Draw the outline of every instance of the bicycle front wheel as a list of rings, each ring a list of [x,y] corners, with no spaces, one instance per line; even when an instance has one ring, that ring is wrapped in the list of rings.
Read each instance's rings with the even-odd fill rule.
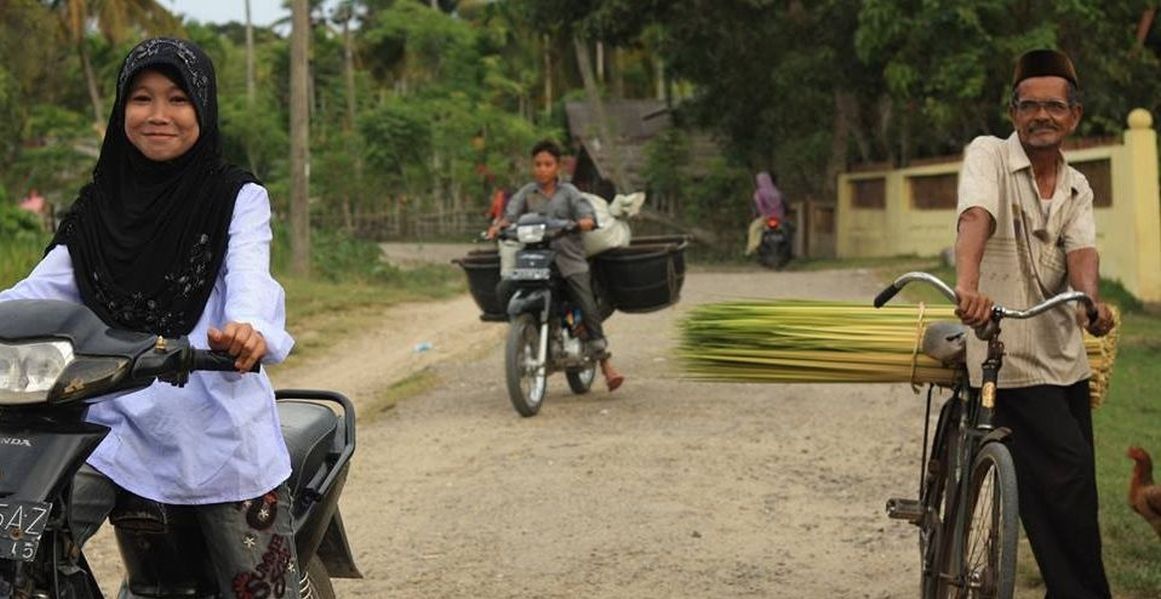
[[[962,507],[966,510],[965,528],[959,535],[962,560],[958,568],[953,569],[958,588],[953,597],[1010,599],[1014,594],[1016,560],[1019,520],[1016,472],[1008,447],[996,442],[985,444],[977,455],[972,466],[968,497]]]

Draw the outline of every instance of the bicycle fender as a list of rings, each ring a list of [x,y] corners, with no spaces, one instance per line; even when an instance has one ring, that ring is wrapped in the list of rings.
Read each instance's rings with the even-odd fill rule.
[[[995,442],[1004,443],[1012,433],[1011,429],[1004,427],[999,427],[994,429],[982,438],[980,445],[981,447],[988,443]]]

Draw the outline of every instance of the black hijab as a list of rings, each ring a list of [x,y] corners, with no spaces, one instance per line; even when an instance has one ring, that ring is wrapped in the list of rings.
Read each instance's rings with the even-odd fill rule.
[[[81,189],[79,196],[49,246],[68,245],[81,300],[109,326],[173,337],[188,334],[199,320],[224,260],[236,196],[245,183],[258,181],[252,174],[224,162],[220,141],[215,73],[209,57],[193,43],[179,39],[158,38],[142,41],[127,56],[118,75],[117,95],[91,182]],[[145,69],[157,70],[185,91],[197,112],[200,134],[194,145],[182,156],[161,163],[148,158],[130,143],[125,133],[125,106],[135,77]]]

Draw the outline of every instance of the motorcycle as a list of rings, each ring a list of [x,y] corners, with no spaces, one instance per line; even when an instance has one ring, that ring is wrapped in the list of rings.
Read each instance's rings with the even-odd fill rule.
[[[793,225],[788,221],[773,216],[766,219],[757,253],[759,263],[768,268],[778,270],[784,267],[793,258],[793,242],[794,232]]]
[[[571,303],[566,288],[566,284],[555,264],[556,252],[550,247],[552,240],[577,231],[576,223],[531,213],[520,216],[518,221],[500,233],[500,238],[519,241],[524,246],[516,252],[515,267],[501,284],[515,291],[506,304],[509,327],[505,351],[505,365],[507,389],[512,405],[521,416],[528,417],[537,414],[544,400],[548,375],[564,370],[570,389],[577,394],[588,393],[595,378],[598,358],[587,349],[587,336],[580,310]]]
[[[111,329],[83,305],[51,300],[0,301],[0,599],[101,598],[101,593],[82,552],[73,543],[67,519],[74,476],[110,429],[84,420],[89,403],[117,397],[161,381],[180,387],[194,371],[234,371],[234,359],[223,353],[191,348],[187,337],[169,338]],[[341,394],[323,391],[281,390],[276,393],[277,405],[294,472],[287,482],[291,495],[294,539],[301,568],[297,580],[304,598],[335,597],[330,577],[362,578],[353,558],[338,506],[355,446],[355,417],[352,403]],[[158,597],[211,598],[219,595],[198,523],[188,507],[162,504],[121,491],[110,517],[127,574],[118,593],[121,598]]]

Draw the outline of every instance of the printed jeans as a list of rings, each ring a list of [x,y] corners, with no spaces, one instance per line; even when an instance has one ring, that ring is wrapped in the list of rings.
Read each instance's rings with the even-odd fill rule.
[[[193,511],[202,533],[218,584],[220,597],[242,599],[300,599],[299,581],[301,576],[295,551],[288,490],[285,483],[265,494],[247,501],[179,507]],[[86,464],[75,476],[69,520],[75,543],[82,546],[100,527],[114,507],[118,490],[115,482]]]

